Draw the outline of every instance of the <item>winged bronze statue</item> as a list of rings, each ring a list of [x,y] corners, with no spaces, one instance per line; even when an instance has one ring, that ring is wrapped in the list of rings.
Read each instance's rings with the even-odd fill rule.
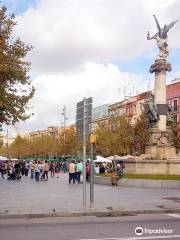
[[[176,20],[172,22],[169,24],[165,24],[163,28],[161,28],[159,23],[155,15],[153,15],[154,18],[158,29],[158,33],[160,38],[167,39],[167,33],[175,24],[175,23],[179,21],[180,20]]]
[[[165,58],[169,55],[168,42],[168,34],[167,36],[168,31],[180,20],[176,20],[172,22],[169,24],[165,24],[163,28],[162,29],[155,15],[153,15],[153,16],[155,20],[158,31],[156,34],[151,37],[149,32],[148,30],[147,36],[147,40],[155,39],[157,42],[158,47],[159,49],[159,53],[158,58]]]

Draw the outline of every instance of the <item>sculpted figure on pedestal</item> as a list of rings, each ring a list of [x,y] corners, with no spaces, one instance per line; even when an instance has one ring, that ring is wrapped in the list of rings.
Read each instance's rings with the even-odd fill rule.
[[[148,30],[147,37],[148,40],[155,39],[157,41],[157,45],[159,49],[158,59],[166,59],[169,54],[168,43],[168,36],[167,34],[168,32],[174,25],[178,20],[174,21],[169,24],[165,24],[163,28],[161,28],[159,23],[155,15],[152,16],[154,17],[157,27],[158,31],[154,36],[150,37],[150,34]]]
[[[159,118],[156,107],[154,101],[154,96],[151,94],[147,103],[147,113],[150,124],[157,122],[159,119]]]

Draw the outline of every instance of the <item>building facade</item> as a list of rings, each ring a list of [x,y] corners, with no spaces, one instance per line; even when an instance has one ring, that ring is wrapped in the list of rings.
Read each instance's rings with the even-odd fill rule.
[[[130,120],[132,124],[134,124],[142,112],[143,110],[143,105],[146,103],[150,96],[152,92],[150,91],[146,91],[148,92],[144,92],[132,97],[130,97],[122,101],[111,104],[102,105],[93,109],[92,122],[93,129],[95,129],[98,123],[107,119],[109,115],[114,114],[118,115],[122,115],[125,114]],[[175,122],[180,122],[180,79],[176,79],[172,81],[172,83],[166,86],[166,90],[167,102],[169,104],[171,111],[172,117],[174,118]]]
[[[109,105],[111,104],[103,104],[105,105],[101,105],[96,107],[92,109],[92,118],[91,127],[92,131],[97,127],[98,123],[99,123],[106,120],[108,118],[109,112]]]
[[[177,123],[180,122],[180,78],[178,79],[173,80],[171,84],[167,85],[166,89],[167,101],[168,105],[170,106],[172,117],[173,117],[175,122]]]

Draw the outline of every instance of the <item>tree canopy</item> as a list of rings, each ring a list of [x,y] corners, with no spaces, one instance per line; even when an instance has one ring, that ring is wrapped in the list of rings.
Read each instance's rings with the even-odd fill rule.
[[[58,136],[51,136],[47,134],[41,135],[34,137],[23,137],[19,135],[15,138],[15,139],[8,147],[8,155],[11,157],[19,157],[17,158],[26,157],[31,157],[60,156],[64,156],[69,155],[73,156],[77,154],[79,148],[79,144],[76,137],[76,134],[74,126],[72,126],[65,130],[65,135],[66,137],[64,142],[64,133],[63,131],[58,134]],[[2,154],[6,154],[7,150],[7,146],[4,145],[0,150],[1,155]]]
[[[16,25],[15,16],[14,14],[8,16],[6,7],[2,6],[0,8],[0,130],[3,124],[14,124],[20,120],[25,120],[30,117],[31,114],[28,114],[27,111],[29,108],[28,104],[29,100],[33,97],[35,89],[31,85],[30,78],[28,74],[30,67],[30,63],[25,60],[26,54],[33,48],[21,41],[20,38],[14,39],[13,36],[13,29]]]
[[[108,118],[108,120],[103,122],[99,124],[95,132],[95,133],[97,137],[97,146],[96,150],[98,154],[105,156],[116,155],[125,155],[130,153],[133,139],[133,129],[128,120],[125,116],[113,116],[113,115]]]
[[[180,151],[180,120],[179,122],[175,123],[177,122],[174,122],[170,125],[172,130],[172,138],[174,145],[176,148],[177,152]]]
[[[147,115],[145,111],[143,111],[137,120],[134,126],[133,127],[133,139],[132,152],[139,155],[144,153],[145,151],[145,147],[147,144],[149,140],[150,134],[148,130],[149,128],[149,121]]]

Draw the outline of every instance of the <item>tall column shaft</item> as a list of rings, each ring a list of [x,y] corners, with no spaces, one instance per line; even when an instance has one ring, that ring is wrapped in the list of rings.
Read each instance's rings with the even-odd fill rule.
[[[155,105],[157,109],[157,112],[159,116],[159,120],[157,123],[157,124],[159,131],[166,131],[166,117],[167,113],[166,94],[166,71],[171,71],[171,65],[168,63],[167,63],[165,59],[157,59],[155,62],[155,64],[151,65],[150,69],[150,73],[155,73],[155,87],[154,91],[155,99],[154,98]]]
[[[166,72],[164,71],[160,71],[162,72],[156,72],[155,75],[155,87],[154,91],[155,95],[155,105],[157,106],[161,105],[165,105],[166,103]],[[159,120],[157,124],[160,131],[166,131],[166,115],[162,114],[159,114]]]

